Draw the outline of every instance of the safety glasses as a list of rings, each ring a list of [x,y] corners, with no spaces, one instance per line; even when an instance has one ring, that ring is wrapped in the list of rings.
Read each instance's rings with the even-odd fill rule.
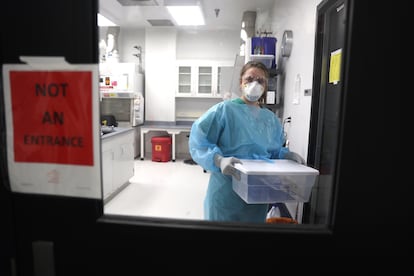
[[[264,85],[266,84],[267,80],[265,78],[259,77],[248,76],[242,79],[244,80],[242,81],[250,83],[254,81],[257,81],[259,84]]]

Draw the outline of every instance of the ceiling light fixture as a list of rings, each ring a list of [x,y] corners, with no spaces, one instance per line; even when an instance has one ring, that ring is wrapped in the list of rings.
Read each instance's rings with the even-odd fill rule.
[[[164,0],[164,4],[173,18],[177,25],[184,26],[192,26],[203,25],[205,24],[203,12],[201,6],[200,1],[188,0]]]
[[[117,26],[116,24],[104,16],[99,13],[98,12],[97,17],[98,26],[102,27],[109,26]]]

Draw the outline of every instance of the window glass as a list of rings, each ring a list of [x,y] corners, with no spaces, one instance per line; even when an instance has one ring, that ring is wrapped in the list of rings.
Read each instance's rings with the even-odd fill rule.
[[[178,26],[172,17],[164,13],[165,8],[157,3],[142,5],[137,0],[136,5],[123,5],[121,1],[111,0],[99,0],[100,13],[114,22],[117,26],[100,26],[100,64],[115,63],[134,63],[137,72],[143,76],[142,88],[143,104],[137,105],[143,112],[145,120],[134,126],[127,123],[120,127],[134,127],[133,146],[134,155],[124,153],[129,147],[128,140],[107,139],[103,163],[105,214],[133,216],[144,218],[161,218],[194,221],[205,221],[205,200],[208,193],[211,171],[195,162],[189,150],[190,131],[193,123],[215,105],[224,101],[239,99],[242,95],[240,74],[244,64],[250,60],[264,60],[269,73],[268,82],[260,81],[259,85],[267,88],[260,100],[261,108],[270,110],[280,123],[284,147],[308,160],[308,142],[310,115],[311,100],[291,97],[293,91],[312,88],[314,56],[312,50],[297,46],[288,60],[279,55],[285,25],[295,30],[295,41],[314,46],[317,2],[311,4],[304,1],[274,1],[262,0],[253,2],[233,0],[231,4],[224,4],[213,1],[203,1],[205,25],[193,26]],[[243,166],[240,180],[232,178],[233,195],[250,205],[267,204],[266,209],[262,209],[266,217],[262,224],[290,224],[294,228],[303,225],[329,225],[333,187],[332,172],[319,171],[309,165],[309,171],[286,167],[285,173],[276,173],[268,165],[273,161],[260,157],[268,163],[258,167],[247,162]],[[106,113],[110,113],[111,108],[124,108],[117,102],[106,99],[102,104]],[[238,131],[232,134],[228,141],[238,141],[246,137],[240,124]],[[117,114],[134,114],[129,110],[124,112],[117,110]],[[281,13],[287,9],[293,11],[287,16]],[[299,71],[301,83],[294,83]],[[263,77],[251,76],[252,82]],[[256,133],[258,140],[266,135]],[[134,174],[119,175],[132,170]],[[300,114],[294,112],[298,107],[302,110]],[[131,165],[131,170],[120,168]],[[244,223],[235,218],[232,222]],[[256,175],[255,170],[260,170],[260,176]],[[284,17],[283,25],[278,21]],[[130,118],[121,118],[127,122]],[[216,194],[221,191],[216,187]]]

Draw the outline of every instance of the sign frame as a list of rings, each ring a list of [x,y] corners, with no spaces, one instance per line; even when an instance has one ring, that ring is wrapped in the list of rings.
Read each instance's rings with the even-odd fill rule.
[[[54,195],[87,198],[102,199],[101,150],[101,144],[99,114],[99,64],[69,64],[61,57],[20,57],[27,64],[4,64],[2,69],[5,107],[6,133],[8,169],[11,192]],[[59,155],[66,145],[52,145],[45,142],[35,146],[42,148],[42,153],[37,148],[37,155],[30,158],[24,155],[24,150],[16,150],[17,147],[33,146],[15,139],[19,135],[18,129],[23,129],[13,117],[22,118],[20,113],[25,112],[25,108],[16,106],[16,99],[23,99],[22,93],[35,93],[34,89],[21,89],[26,86],[17,85],[17,80],[11,82],[11,73],[23,76],[27,75],[44,76],[38,81],[53,81],[54,76],[59,75],[70,79],[70,76],[84,76],[79,83],[71,82],[77,87],[86,87],[86,89],[76,89],[70,90],[66,85],[71,84],[70,80],[65,84],[66,93],[82,93],[90,102],[86,109],[65,108],[76,103],[71,102],[78,97],[54,99],[54,101],[60,101],[58,106],[79,118],[83,116],[90,124],[82,126],[81,130],[86,130],[87,143],[83,144],[81,150],[79,143],[73,143],[72,148],[78,147],[77,151],[69,150],[66,157],[55,160],[49,156]],[[74,125],[73,116],[65,116],[65,123],[60,128],[59,133],[64,133],[71,137],[79,134],[69,128]],[[86,159],[78,156],[79,150],[87,152]],[[19,152],[20,159],[16,160],[15,152]],[[41,128],[37,128],[39,134],[45,131]],[[56,136],[56,142],[60,138],[60,134]],[[58,92],[55,86],[53,92]],[[81,121],[76,123],[80,124],[85,123]],[[16,93],[21,96],[16,98]],[[43,118],[37,118],[38,122]],[[13,98],[15,104],[13,109]],[[29,120],[31,115],[27,114]],[[31,85],[30,80],[26,80]],[[45,124],[45,129],[49,128]]]

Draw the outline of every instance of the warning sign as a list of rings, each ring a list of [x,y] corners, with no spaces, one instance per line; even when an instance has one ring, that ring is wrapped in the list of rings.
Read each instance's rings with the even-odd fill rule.
[[[63,57],[19,57],[25,64],[3,64],[2,71],[5,121],[6,125],[7,166],[11,191],[20,193],[41,194],[102,199],[101,152],[99,110],[99,66],[95,64],[68,64]]]
[[[14,162],[31,162],[85,165],[94,165],[93,154],[92,113],[92,71],[10,71],[11,108],[13,119]]]

